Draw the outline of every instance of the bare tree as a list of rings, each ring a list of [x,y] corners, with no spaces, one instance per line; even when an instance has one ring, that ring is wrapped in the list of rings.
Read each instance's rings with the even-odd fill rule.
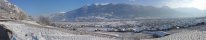
[[[39,16],[38,19],[38,23],[45,25],[50,25],[50,22],[49,17],[41,16]]]

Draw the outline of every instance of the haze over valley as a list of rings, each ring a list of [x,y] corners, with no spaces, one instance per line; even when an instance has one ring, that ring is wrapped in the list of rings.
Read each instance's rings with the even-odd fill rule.
[[[206,30],[206,1],[204,0],[0,0],[0,40],[206,40],[206,34],[205,36]]]

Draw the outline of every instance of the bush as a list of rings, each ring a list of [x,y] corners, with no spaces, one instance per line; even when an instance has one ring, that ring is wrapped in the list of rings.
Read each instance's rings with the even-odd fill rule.
[[[37,22],[44,25],[50,25],[50,22],[49,17],[40,16],[39,15],[38,20]]]

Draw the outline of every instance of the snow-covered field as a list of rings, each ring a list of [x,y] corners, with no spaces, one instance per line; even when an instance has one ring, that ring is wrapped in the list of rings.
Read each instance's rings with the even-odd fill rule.
[[[173,34],[165,37],[152,39],[141,39],[144,40],[206,40],[206,31],[198,31],[192,30],[188,30],[183,32]]]
[[[187,38],[204,40],[206,35],[203,35],[206,33],[204,27],[205,29],[205,25],[206,21],[205,18],[187,18],[185,19],[147,19],[143,20],[143,19],[135,21],[130,21],[112,22],[77,22],[61,23],[61,22],[59,23],[66,27],[64,28],[63,26],[62,28],[60,27],[42,26],[40,24],[36,23],[33,21],[16,21],[0,22],[0,24],[2,24],[6,26],[6,28],[12,31],[13,31],[13,38],[11,39],[24,40],[34,40],[32,39],[39,40],[120,40],[121,38],[121,37],[125,39],[142,39],[142,38],[145,40],[187,40]],[[120,27],[120,30],[135,29],[135,31],[140,31],[144,30],[150,32],[150,30],[153,31],[161,31],[161,30],[174,28],[179,29],[192,29],[190,30],[200,29],[197,31],[184,31],[180,32],[180,30],[166,31],[173,34],[165,37],[152,39],[145,39],[143,38],[152,38],[152,34],[136,33],[130,32],[126,33],[112,32],[108,32],[107,33],[108,29],[112,29],[114,28],[119,29]],[[78,27],[74,30],[67,30],[67,28],[71,28],[72,27]],[[107,30],[105,31],[101,31],[97,32],[95,31],[96,29],[101,30]],[[177,27],[178,27],[180,28],[176,28]]]
[[[127,29],[125,30],[130,29],[135,29],[135,31],[163,31],[176,35],[174,34],[178,35],[182,35],[184,33],[185,30],[180,30],[182,29],[186,29],[194,30],[199,29],[197,33],[202,31],[199,30],[205,30],[204,27],[205,29],[206,19],[204,18],[183,18],[177,19],[179,18],[175,19],[177,18],[173,19],[144,19],[133,21],[121,21],[117,22],[119,21],[113,22],[61,22],[63,23],[59,22],[55,22],[58,24],[63,24],[64,27],[62,28],[66,27],[64,28],[76,27],[77,31],[80,31],[78,30],[82,31],[91,32],[97,29],[102,30],[99,28],[104,28],[108,29],[115,28],[120,29],[118,28]],[[175,40],[177,39],[170,38],[167,40]],[[193,36],[189,36],[187,37],[197,36],[199,35],[191,35]],[[138,37],[138,38],[141,37],[145,37],[143,36],[135,36]],[[155,39],[158,40],[164,40],[164,39],[160,38],[161,39]],[[190,35],[190,34],[186,34],[182,36],[189,35]],[[184,38],[183,38],[181,39],[188,40]],[[84,26],[82,27],[78,27],[79,26]],[[180,33],[181,34],[176,34],[176,33]],[[127,35],[123,37],[129,36]],[[168,39],[166,37],[165,40]],[[150,37],[152,35],[151,33]],[[148,35],[147,35],[148,37],[150,36]],[[179,39],[178,37],[177,40]],[[182,31],[183,33],[181,33]],[[189,32],[187,32],[185,32],[187,33]],[[124,34],[123,32],[122,34]],[[196,34],[195,32],[194,34]],[[136,35],[132,35],[134,36]],[[65,25],[67,26],[64,26]],[[189,30],[186,30],[187,31]]]
[[[12,31],[13,31],[14,35],[13,33],[13,38],[11,39],[16,40],[14,39],[19,40],[118,40],[116,39],[110,38],[106,38],[94,36],[88,35],[79,35],[70,33],[69,30],[67,33],[67,30],[62,30],[57,28],[51,27],[47,27],[36,25],[32,25],[36,23],[30,24],[26,24],[22,22],[23,23],[19,22],[15,22],[11,21],[12,22],[0,22],[0,24],[4,24],[6,27]],[[27,23],[31,23],[33,22],[29,22]]]
[[[84,32],[85,31],[88,31],[86,30],[85,29],[87,29],[87,27],[93,27],[94,30],[96,26],[97,28],[95,29],[100,28],[114,28],[118,29],[116,28],[125,29],[134,29],[136,31],[140,31],[149,30],[153,31],[166,30],[176,28],[183,28],[195,26],[201,25],[206,23],[206,19],[204,18],[173,18],[169,19],[170,18],[166,19],[142,19],[134,21],[123,21],[107,22],[53,22],[57,25],[54,25],[62,28],[74,28],[72,27],[81,28],[81,30],[84,26],[85,27]],[[91,31],[91,30],[87,30],[89,31]]]

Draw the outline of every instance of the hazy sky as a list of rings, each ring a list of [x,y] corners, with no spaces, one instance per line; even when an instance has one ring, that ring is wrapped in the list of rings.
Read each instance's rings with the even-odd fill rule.
[[[37,15],[47,14],[52,13],[65,12],[73,10],[78,8],[82,6],[94,3],[123,3],[136,4],[150,6],[155,6],[159,7],[164,6],[168,6],[172,8],[187,7],[198,8],[196,9],[205,10],[206,8],[206,0],[10,0],[10,3],[11,1],[14,5],[15,4],[21,8],[25,11],[30,15],[36,16]]]

